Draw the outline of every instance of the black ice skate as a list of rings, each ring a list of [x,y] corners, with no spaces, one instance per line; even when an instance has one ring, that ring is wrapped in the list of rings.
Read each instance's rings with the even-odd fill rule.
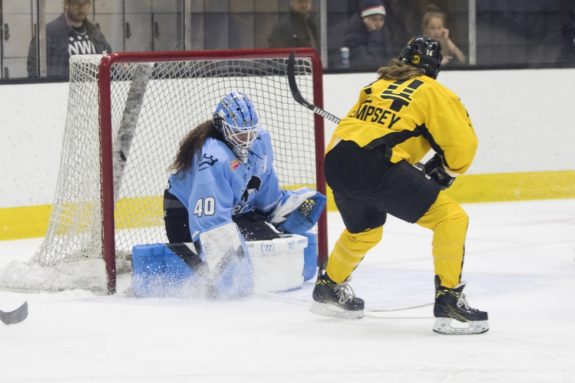
[[[488,331],[488,313],[470,307],[466,301],[465,296],[462,292],[466,283],[461,283],[452,289],[446,288],[440,285],[439,277],[436,277],[436,292],[434,309],[435,323],[433,327],[433,331],[440,334],[455,335],[482,334]]]
[[[356,297],[351,287],[346,283],[337,284],[325,274],[318,278],[313,291],[313,296],[314,302],[310,308],[310,312],[320,315],[348,319],[359,319],[364,317],[364,301]]]

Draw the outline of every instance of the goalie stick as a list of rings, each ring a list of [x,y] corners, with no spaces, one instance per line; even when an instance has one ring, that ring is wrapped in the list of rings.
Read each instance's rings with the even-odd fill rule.
[[[0,310],[0,321],[6,325],[10,325],[19,323],[23,321],[27,318],[28,314],[28,305],[25,301],[20,307],[12,311],[7,312]]]

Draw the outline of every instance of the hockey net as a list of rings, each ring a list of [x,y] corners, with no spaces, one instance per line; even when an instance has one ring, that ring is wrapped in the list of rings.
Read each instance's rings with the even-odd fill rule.
[[[71,60],[68,108],[57,187],[48,230],[43,242],[33,258],[25,263],[13,263],[0,272],[0,286],[11,289],[45,291],[77,289],[115,293],[117,276],[130,271],[130,253],[133,245],[167,242],[163,225],[162,194],[167,184],[169,169],[183,136],[193,127],[210,118],[221,97],[234,90],[248,94],[256,106],[262,125],[271,133],[275,154],[274,165],[283,188],[310,187],[325,193],[325,185],[322,174],[324,141],[322,120],[295,102],[291,96],[286,75],[286,64],[290,50],[268,50],[118,53],[106,56],[74,56]],[[296,73],[299,87],[304,97],[322,106],[321,62],[314,50],[296,49]],[[327,256],[326,218],[324,213],[318,225],[318,247],[320,259]]]

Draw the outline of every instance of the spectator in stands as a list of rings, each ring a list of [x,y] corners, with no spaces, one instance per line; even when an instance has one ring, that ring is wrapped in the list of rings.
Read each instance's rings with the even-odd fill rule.
[[[443,54],[443,57],[441,65],[444,66],[451,62],[453,59],[462,64],[466,63],[467,58],[454,42],[450,39],[449,29],[446,28],[446,23],[447,15],[436,6],[434,5],[429,5],[422,17],[422,32],[424,36],[432,38],[440,42]]]
[[[69,59],[71,55],[82,54],[93,54],[110,53],[112,49],[99,29],[87,19],[91,9],[91,0],[64,0],[64,11],[60,16],[46,25],[46,46],[47,77],[69,77]],[[39,74],[37,70],[38,55],[37,46],[37,36],[35,36],[30,44],[27,62],[28,77],[37,77]]]
[[[273,28],[268,40],[270,48],[295,47],[310,47],[318,50],[317,29],[312,19],[312,0],[290,0],[290,13],[281,19]]]
[[[345,33],[344,43],[350,52],[350,63],[352,67],[362,67],[367,68],[378,67],[387,63],[393,56],[389,34],[385,25],[386,10],[381,0],[362,0],[360,6],[360,12],[352,16]]]

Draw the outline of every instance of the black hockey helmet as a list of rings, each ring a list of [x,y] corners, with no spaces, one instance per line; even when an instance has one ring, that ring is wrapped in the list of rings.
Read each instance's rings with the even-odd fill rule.
[[[426,75],[435,79],[438,75],[442,60],[441,47],[438,41],[428,37],[418,36],[411,39],[401,51],[399,57],[402,62],[415,66],[424,70]]]

